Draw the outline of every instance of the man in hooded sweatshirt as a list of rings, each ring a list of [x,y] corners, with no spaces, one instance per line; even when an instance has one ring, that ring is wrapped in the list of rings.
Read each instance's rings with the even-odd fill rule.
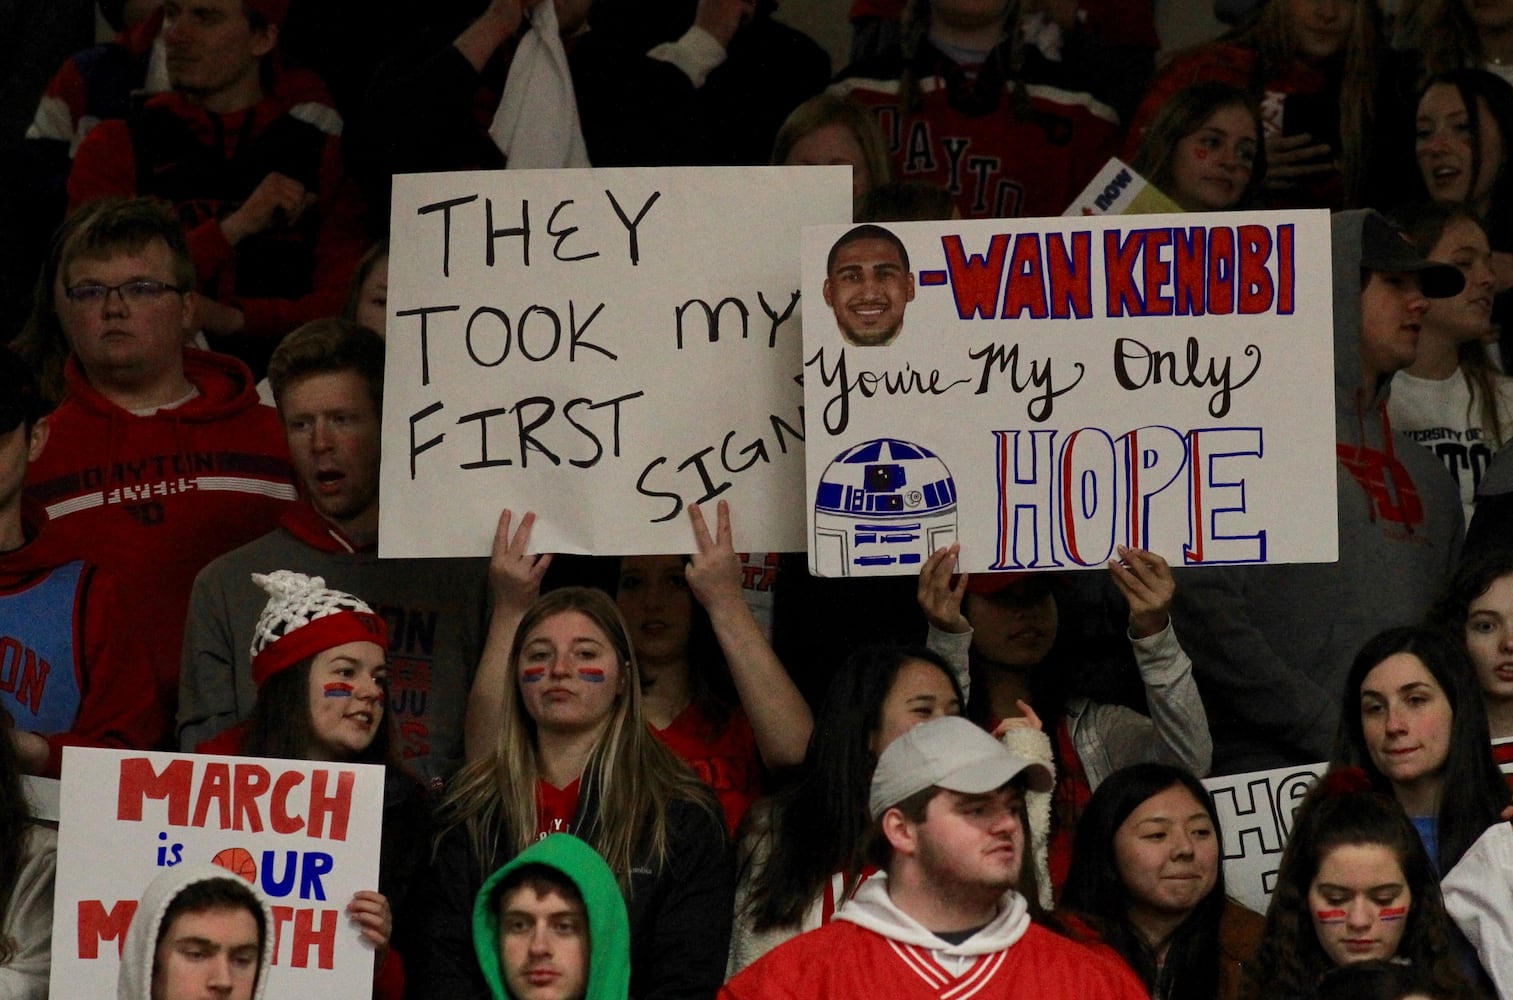
[[[873,855],[883,870],[867,879],[826,925],[781,944],[731,979],[719,993],[720,1000],[839,1000],[881,997],[908,999],[1033,997],[1051,1000],[1094,997],[1104,1000],[1139,1000],[1149,996],[1131,970],[1108,949],[1075,941],[1031,920],[1027,900],[1016,890],[1025,853],[1025,791],[1049,791],[1052,776],[1044,766],[1013,754],[1001,742],[962,717],[946,716],[922,723],[895,740],[879,756],[868,799],[874,822]]]
[[[265,994],[273,944],[273,917],[268,903],[251,885],[225,868],[203,863],[187,863],[165,869],[145,890],[125,937],[118,977],[117,1000],[201,1000],[209,995],[222,1000],[262,1000]]]
[[[295,495],[285,440],[275,411],[260,404],[248,369],[233,358],[185,347],[195,308],[194,273],[183,231],[171,208],[140,197],[101,205],[69,236],[60,255],[58,317],[72,350],[65,369],[67,395],[49,418],[49,444],[26,471],[26,496],[46,508],[52,540],[66,558],[83,558],[116,577],[122,615],[134,625],[133,643],[142,668],[133,683],[152,688],[155,712],[146,746],[166,745],[176,704],[183,630],[193,578],[210,560],[271,530]]]
[[[623,898],[610,868],[590,846],[569,834],[553,834],[524,851],[486,880],[476,897],[473,920],[475,949],[493,1000],[626,1000],[630,981],[629,922]]]
[[[1433,454],[1391,431],[1385,406],[1392,375],[1412,363],[1427,299],[1457,295],[1465,280],[1455,267],[1426,261],[1384,217],[1366,209],[1333,215],[1332,234],[1338,554],[1337,562],[1179,569],[1171,618],[1193,661],[1214,737],[1213,773],[1236,773],[1327,760],[1338,723],[1344,678],[1363,642],[1383,629],[1420,621],[1457,557],[1463,529],[1457,487]]]

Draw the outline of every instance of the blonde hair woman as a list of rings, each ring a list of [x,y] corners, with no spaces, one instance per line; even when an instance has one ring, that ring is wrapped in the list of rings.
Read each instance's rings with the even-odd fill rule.
[[[643,718],[639,672],[625,626],[611,597],[592,589],[571,587],[549,592],[530,606],[515,629],[508,655],[511,676],[500,711],[497,741],[490,753],[471,762],[455,778],[438,816],[440,829],[432,869],[423,886],[419,987],[420,998],[488,998],[488,990],[472,951],[472,902],[486,875],[550,832],[569,832],[590,844],[608,862],[625,894],[631,922],[633,996],[712,996],[722,982],[733,905],[733,877],[720,810],[705,785],[655,738]]]

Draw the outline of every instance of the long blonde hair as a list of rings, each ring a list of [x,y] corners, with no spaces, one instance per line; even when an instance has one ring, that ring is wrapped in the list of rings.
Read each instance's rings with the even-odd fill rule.
[[[510,651],[511,681],[504,695],[499,738],[491,754],[467,765],[458,773],[438,810],[438,839],[456,826],[464,828],[481,876],[492,870],[498,853],[516,854],[537,840],[537,788],[540,775],[536,723],[525,710],[518,679],[519,660],[526,638],[545,620],[570,610],[583,614],[605,635],[622,665],[624,683],[609,722],[590,755],[580,785],[580,801],[596,806],[575,835],[589,843],[609,863],[623,891],[629,893],[632,864],[648,862],[636,852],[648,843],[651,865],[659,868],[666,862],[669,806],[679,799],[695,803],[710,813],[712,829],[724,827],[713,796],[692,771],[657,740],[644,719],[639,672],[627,628],[613,600],[599,590],[570,586],[543,595],[527,610],[516,631]]]

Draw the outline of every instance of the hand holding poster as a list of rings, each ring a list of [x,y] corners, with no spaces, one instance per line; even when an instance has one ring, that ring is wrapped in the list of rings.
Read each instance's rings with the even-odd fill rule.
[[[1012,220],[804,229],[805,364],[811,572],[826,576],[915,573],[931,552],[959,540],[964,572],[1075,568],[1102,564],[1123,545],[1158,551],[1174,565],[1332,561],[1337,556],[1334,516],[1297,517],[1298,510],[1333,512],[1335,481],[1329,216],[1321,212]]]
[[[115,996],[120,952],[143,890],[164,869],[187,862],[219,864],[253,883],[272,903],[274,952],[269,996],[320,997],[324,1000],[370,1000],[375,955],[343,912],[355,892],[377,887],[384,772],[376,766],[92,749],[65,748],[53,931],[53,964],[50,995],[58,1000]]]
[[[798,251],[802,225],[850,218],[852,189],[847,169],[795,168],[517,171],[398,176],[394,183],[380,539],[384,557],[487,554],[501,507],[538,513],[532,544],[540,551],[609,554],[685,552],[692,546],[684,511],[688,503],[728,499],[734,509],[738,551],[803,549],[803,429]]]

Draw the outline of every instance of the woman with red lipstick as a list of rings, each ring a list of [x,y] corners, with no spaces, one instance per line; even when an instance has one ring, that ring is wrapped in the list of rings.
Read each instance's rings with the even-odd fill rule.
[[[1508,788],[1491,757],[1485,712],[1471,667],[1456,640],[1426,626],[1389,629],[1366,643],[1350,667],[1341,701],[1343,708],[1332,765],[1362,767],[1376,789],[1395,798],[1412,820],[1437,871],[1448,872],[1477,838],[1496,821],[1509,803]]]
[[[1220,856],[1222,839],[1212,800],[1199,781],[1187,771],[1167,765],[1146,762],[1117,771],[1098,787],[1079,822],[1076,852],[1060,906],[1091,918],[1106,942],[1121,955],[1155,997],[1170,1000],[1235,1000],[1243,963],[1249,959],[1259,938],[1260,917],[1226,900]]]
[[[571,832],[605,858],[626,898],[631,930],[631,993],[636,997],[691,998],[712,996],[723,981],[732,914],[734,882],[722,816],[711,790],[654,737],[644,716],[640,670],[626,625],[608,594],[584,587],[563,587],[540,596],[506,631],[490,626],[488,644],[510,641],[506,652],[491,647],[486,654],[508,664],[508,684],[495,696],[497,725],[491,752],[471,760],[453,779],[437,816],[440,828],[429,873],[420,884],[421,943],[415,1000],[487,1000],[490,993],[473,949],[472,920],[474,900],[487,875],[543,837],[556,832]]]
[[[347,906],[347,916],[382,957],[374,983],[374,998],[393,1000],[404,990],[404,969],[389,945],[393,922],[388,899],[402,897],[424,838],[424,820],[417,813],[419,785],[405,774],[391,754],[390,725],[386,714],[388,638],[385,623],[359,597],[326,588],[323,579],[283,569],[252,578],[270,597],[259,619],[254,642],[252,668],[259,694],[248,720],[199,745],[199,752],[303,760],[387,764],[391,778],[386,784],[379,891],[359,891]]]
[[[1131,167],[1187,211],[1221,211],[1253,207],[1259,196],[1264,170],[1260,115],[1255,100],[1243,90],[1219,81],[1192,84],[1175,93],[1156,113],[1131,161]]]
[[[1495,452],[1513,436],[1513,380],[1492,368],[1483,345],[1495,334],[1492,316],[1497,281],[1487,234],[1474,214],[1463,204],[1443,201],[1399,209],[1390,216],[1428,260],[1457,266],[1466,280],[1458,296],[1431,299],[1422,318],[1415,361],[1394,376],[1386,408],[1392,426],[1440,455],[1459,485],[1466,522],[1471,520],[1476,489]]]
[[[1292,830],[1278,870],[1260,947],[1245,970],[1246,997],[1291,1000],[1311,999],[1321,977],[1334,967],[1371,960],[1392,960],[1408,964],[1429,977],[1436,994],[1466,1000],[1480,996],[1458,967],[1437,876],[1412,824],[1394,800],[1371,789],[1369,779],[1356,768],[1332,771],[1314,787],[1295,814]]]

